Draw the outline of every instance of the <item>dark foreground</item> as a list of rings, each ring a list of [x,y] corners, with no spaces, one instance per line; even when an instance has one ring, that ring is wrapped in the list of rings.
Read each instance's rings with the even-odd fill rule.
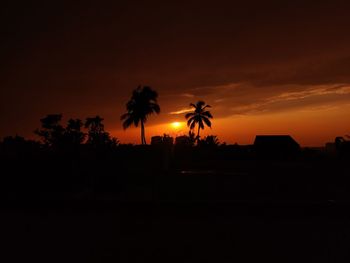
[[[45,206],[34,205],[30,208],[16,207],[2,212],[1,238],[3,242],[2,249],[3,262],[22,262],[28,260],[38,262],[211,262],[254,262],[258,261],[279,262],[349,262],[349,241],[350,227],[348,215],[349,204],[345,203],[304,204],[238,203],[223,204],[211,203],[162,204],[118,203],[105,201],[101,202],[52,203]]]
[[[242,160],[210,163],[209,159],[200,167],[177,167],[154,169],[141,164],[132,166],[126,165],[118,170],[112,170],[114,162],[102,167],[96,164],[78,173],[76,169],[70,170],[75,176],[65,174],[60,166],[47,165],[35,176],[25,179],[32,171],[27,167],[4,166],[12,169],[12,174],[20,178],[20,182],[3,178],[3,201],[1,215],[2,262],[21,262],[25,261],[42,262],[261,262],[349,262],[350,232],[349,172],[347,162],[336,160],[314,160],[274,161]]]

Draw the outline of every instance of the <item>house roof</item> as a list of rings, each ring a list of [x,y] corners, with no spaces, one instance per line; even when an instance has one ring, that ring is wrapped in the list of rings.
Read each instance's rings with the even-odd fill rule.
[[[264,146],[273,147],[300,147],[298,143],[289,135],[257,135],[254,142],[254,146],[261,147],[266,147]]]

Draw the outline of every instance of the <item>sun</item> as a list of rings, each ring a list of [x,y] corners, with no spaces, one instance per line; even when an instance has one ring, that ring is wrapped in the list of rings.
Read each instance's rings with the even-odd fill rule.
[[[182,124],[181,122],[173,122],[170,124],[173,129],[177,129],[181,128]]]

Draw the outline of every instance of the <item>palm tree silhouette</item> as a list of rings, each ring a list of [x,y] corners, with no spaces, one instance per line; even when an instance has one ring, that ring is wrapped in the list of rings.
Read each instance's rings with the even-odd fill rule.
[[[127,112],[120,117],[123,122],[123,128],[126,129],[133,124],[137,127],[141,122],[141,144],[146,144],[145,131],[144,124],[146,123],[148,115],[155,113],[160,114],[160,108],[157,102],[158,93],[149,87],[150,86],[139,87],[133,91],[131,99],[127,102],[126,106]]]
[[[205,105],[207,104],[203,101],[199,101],[195,104],[191,103],[190,106],[194,108],[194,111],[186,114],[185,117],[188,121],[187,122],[188,127],[190,127],[190,131],[194,129],[197,124],[198,128],[196,140],[198,141],[200,137],[200,129],[204,129],[204,124],[211,128],[211,122],[209,119],[213,118],[212,114],[207,110],[206,109],[212,107],[209,105]]]

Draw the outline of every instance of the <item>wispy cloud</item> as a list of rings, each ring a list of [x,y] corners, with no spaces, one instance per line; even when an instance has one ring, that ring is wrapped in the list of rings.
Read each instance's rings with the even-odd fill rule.
[[[272,96],[262,97],[256,101],[252,101],[244,105],[237,105],[230,108],[231,112],[235,114],[249,114],[269,112],[280,111],[294,109],[311,110],[330,109],[337,103],[344,102],[346,103],[350,101],[350,85],[335,84],[333,85],[326,85],[306,86],[302,89],[298,91],[288,91]]]
[[[196,95],[189,93],[184,93],[180,95],[183,97],[190,98],[196,97],[194,96]]]
[[[211,111],[215,118],[225,117],[239,115],[248,115],[267,114],[295,110],[308,112],[313,111],[330,110],[335,107],[341,107],[350,102],[350,84],[346,83],[340,83],[316,85],[293,84],[257,86],[252,83],[244,82],[240,83],[229,83],[226,85],[210,86],[187,89],[184,93],[178,94],[178,97],[170,96],[166,101],[170,108],[167,113],[173,116],[179,116],[191,111],[191,107],[186,107],[189,103],[201,99],[212,106]],[[195,96],[185,96],[183,94],[190,94]]]
[[[181,109],[177,111],[170,112],[169,114],[174,115],[178,115],[186,113],[193,111],[193,109],[189,108],[184,108],[182,109]]]
[[[319,96],[337,94],[339,95],[344,94],[349,94],[350,92],[350,86],[344,85],[340,84],[342,85],[332,85],[312,86],[307,89],[302,91],[292,92],[288,92],[269,98],[270,102],[288,100],[298,100],[303,99],[314,96]]]

